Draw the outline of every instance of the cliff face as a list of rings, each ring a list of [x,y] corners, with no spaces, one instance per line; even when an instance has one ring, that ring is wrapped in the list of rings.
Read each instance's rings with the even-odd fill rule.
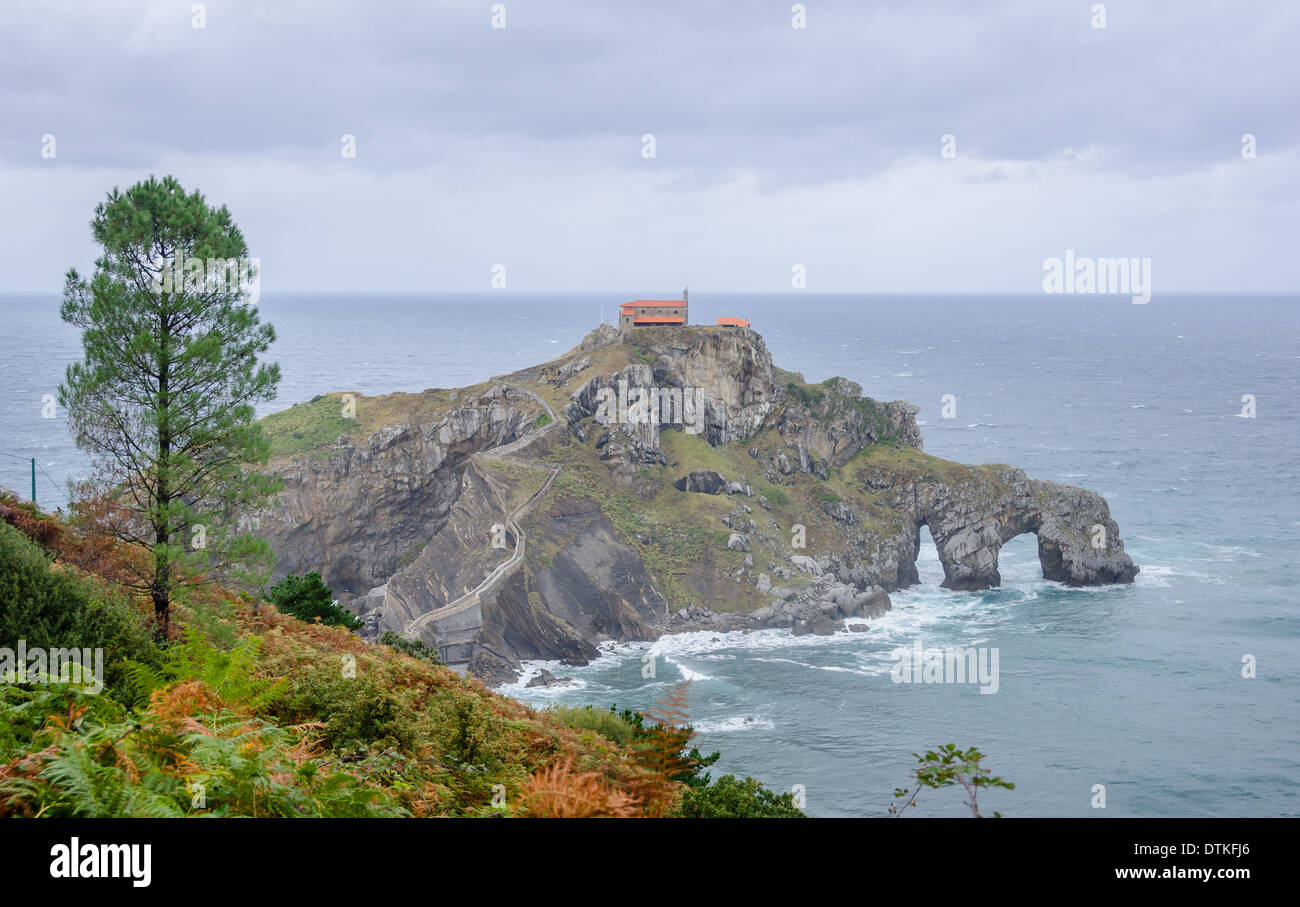
[[[576,437],[585,441],[590,430],[596,432],[602,460],[620,459],[626,464],[665,464],[658,437],[665,426],[702,436],[713,446],[747,438],[759,429],[780,399],[774,380],[771,357],[761,339],[749,332],[720,332],[701,334],[686,328],[665,328],[637,338],[637,362],[610,374],[592,376],[573,392],[563,414]],[[597,335],[607,346],[619,343],[617,335]]]
[[[1003,543],[1025,531],[1037,534],[1044,577],[1071,585],[1131,582],[1136,572],[1103,498],[1090,491],[1032,479],[1013,467],[959,465],[923,454],[913,405],[868,399],[856,383],[839,378],[813,385],[775,368],[760,335],[744,329],[654,328],[624,338],[606,326],[560,359],[491,382],[454,405],[438,396],[419,405],[439,410],[424,421],[378,425],[359,443],[339,443],[315,456],[274,462],[287,480],[279,509],[262,520],[284,572],[318,569],[350,607],[365,616],[368,637],[393,629],[438,645],[446,660],[492,682],[511,678],[524,658],[585,662],[599,641],[650,639],[673,630],[787,626],[794,632],[829,633],[888,609],[888,592],[914,584],[921,525],[930,527],[950,589],[980,589],[999,584],[998,554]]]
[[[837,468],[865,447],[890,437],[902,445],[921,449],[922,440],[914,418],[919,408],[903,402],[882,403],[863,396],[861,385],[843,378],[832,378],[825,382],[815,396],[793,390],[794,404],[784,409],[778,422],[778,431],[800,451],[808,451]],[[806,454],[800,452],[799,465],[803,472],[812,471]]]
[[[525,570],[515,575],[485,609],[483,629],[468,668],[477,676],[499,680],[513,677],[521,659],[559,659],[582,664],[596,655],[596,640],[651,640],[667,622],[669,604],[657,590],[641,558],[590,498],[558,497],[535,521],[536,531],[547,531],[547,542],[527,557]]]
[[[272,468],[283,477],[285,486],[274,509],[260,515],[260,531],[277,553],[277,574],[320,571],[323,580],[340,594],[361,593],[379,585],[441,531],[459,494],[463,471],[472,454],[515,441],[527,431],[542,409],[533,399],[497,385],[422,425],[399,422],[379,428],[355,444],[344,438],[314,455],[273,460]]]

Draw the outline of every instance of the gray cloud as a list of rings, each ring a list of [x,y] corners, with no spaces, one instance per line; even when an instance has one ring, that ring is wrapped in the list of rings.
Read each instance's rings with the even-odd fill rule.
[[[190,2],[9,4],[0,18],[0,181],[40,187],[10,197],[54,211],[81,207],[80,231],[108,178],[130,181],[168,168],[223,202],[257,185],[262,195],[234,211],[251,235],[276,236],[297,227],[304,248],[283,243],[286,257],[328,244],[319,231],[346,222],[352,236],[406,222],[414,242],[448,242],[453,214],[471,235],[451,238],[480,265],[527,250],[500,249],[514,224],[542,219],[596,256],[618,261],[607,280],[639,269],[615,228],[650,242],[670,261],[678,239],[625,220],[629,203],[684,230],[703,223],[736,235],[714,254],[741,267],[746,217],[769,218],[778,245],[835,248],[845,233],[874,238],[873,213],[846,218],[835,199],[908,206],[897,181],[911,181],[915,212],[937,210],[923,198],[948,179],[924,166],[938,160],[941,135],[954,133],[964,165],[951,193],[954,221],[1001,222],[985,191],[1001,192],[1007,215],[1048,218],[1051,207],[1025,204],[1024,191],[1061,193],[1057,208],[1074,209],[1074,192],[1143,192],[1172,207],[1194,204],[1179,183],[1241,194],[1221,218],[1254,222],[1257,230],[1295,231],[1295,199],[1220,170],[1238,163],[1241,134],[1256,134],[1261,155],[1293,158],[1300,143],[1294,96],[1299,67],[1291,44],[1300,21],[1296,3],[1107,2],[1107,29],[1092,29],[1087,1],[807,3],[808,29],[791,29],[789,2],[506,2],[508,28],[490,28],[491,3],[279,3],[209,0],[205,30],[191,28]],[[0,286],[42,286],[49,263],[0,253]],[[1150,235],[1095,212],[1077,225],[1081,239],[1107,228],[1119,244],[1156,244]],[[996,284],[991,270],[951,279],[974,290],[1020,287],[1019,278]],[[342,133],[357,135],[359,158],[344,163],[337,150]],[[1169,224],[1205,223],[1208,215],[1191,208],[1169,213]],[[1189,290],[1203,249],[1195,241],[1185,253]],[[58,160],[40,159],[40,136],[57,135]],[[641,160],[640,136],[656,136],[657,159]],[[276,211],[271,199],[311,208],[310,214]],[[385,206],[364,198],[367,178],[372,192],[394,193]],[[1075,179],[1047,179],[1065,161]],[[1286,276],[1278,266],[1262,286],[1274,288]],[[308,281],[309,266],[281,271]]]

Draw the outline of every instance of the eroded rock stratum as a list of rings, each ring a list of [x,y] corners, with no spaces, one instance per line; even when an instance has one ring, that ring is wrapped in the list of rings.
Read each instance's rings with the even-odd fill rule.
[[[277,552],[279,573],[319,570],[344,603],[364,617],[369,638],[393,630],[437,644],[447,662],[495,683],[515,677],[520,660],[542,658],[584,663],[602,640],[644,640],[677,630],[788,627],[795,633],[830,633],[889,609],[888,592],[914,584],[922,525],[932,534],[949,589],[977,590],[999,585],[998,556],[1003,543],[1023,533],[1035,533],[1044,578],[1075,586],[1131,582],[1137,572],[1102,496],[1084,489],[1033,479],[1009,465],[963,465],[926,455],[910,403],[873,401],[855,382],[836,377],[815,385],[775,367],[761,336],[751,330],[713,327],[656,328],[625,337],[606,325],[554,361],[469,388],[353,399],[356,413],[339,420],[340,394],[328,395],[265,420],[278,449],[294,448],[271,462],[286,484],[276,507],[260,516],[261,529]],[[320,444],[311,438],[338,428],[338,436]]]

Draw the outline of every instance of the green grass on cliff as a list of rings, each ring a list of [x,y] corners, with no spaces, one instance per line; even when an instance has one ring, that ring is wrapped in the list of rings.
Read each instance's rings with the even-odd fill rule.
[[[325,453],[340,436],[352,436],[358,427],[357,419],[344,416],[345,401],[342,394],[323,394],[308,402],[300,403],[266,417],[260,422],[271,441],[271,456],[278,457],[310,452]],[[363,404],[363,398],[353,397],[359,409]]]
[[[550,471],[542,465],[525,465],[519,462],[492,457],[490,453],[481,455],[477,460],[480,470],[490,477],[508,511],[512,512],[528,500],[544,483]]]
[[[970,481],[974,479],[998,481],[997,471],[1008,468],[1001,464],[969,465],[943,459],[914,448],[880,444],[868,446],[851,458],[841,471],[844,481],[850,485],[858,484],[867,470],[883,470],[900,481],[932,480],[951,484]]]
[[[396,393],[372,397],[348,392],[330,392],[264,417],[259,421],[272,443],[271,457],[279,457],[305,454],[313,458],[327,458],[338,437],[346,437],[355,444],[379,429],[402,422],[415,426],[434,421],[488,389],[491,383],[484,382],[461,390],[431,389],[416,393]],[[347,410],[345,398],[352,396],[352,408]]]
[[[855,482],[854,469],[832,470],[828,482],[799,472],[775,485],[762,477],[783,441],[772,429],[746,441],[711,447],[704,437],[666,429],[659,440],[670,464],[641,468],[636,488],[615,486],[608,466],[598,460],[592,438],[585,445],[569,439],[551,452],[550,460],[565,465],[556,484],[556,493],[593,499],[642,559],[659,589],[674,607],[690,603],[702,604],[719,611],[747,611],[767,603],[752,585],[759,572],[768,572],[768,563],[797,553],[815,557],[839,551],[845,531],[826,512],[827,505],[844,501],[854,508],[860,521],[851,532],[883,530],[894,522],[893,515],[872,503]],[[715,470],[726,479],[749,483],[754,497],[679,492],[672,483],[695,470]],[[759,527],[751,536],[753,567],[744,568],[745,554],[725,547],[732,531],[721,520],[738,509]],[[789,548],[794,524],[805,525],[807,547],[797,550]],[[772,552],[758,545],[759,535],[774,540],[778,550]],[[782,581],[782,585],[799,585],[803,578]],[[757,459],[748,454],[751,447],[759,450]],[[761,507],[759,495],[767,500],[769,509]],[[871,449],[895,451],[885,444]]]

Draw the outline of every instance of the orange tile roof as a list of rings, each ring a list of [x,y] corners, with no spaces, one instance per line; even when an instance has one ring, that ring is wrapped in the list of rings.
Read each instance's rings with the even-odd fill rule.
[[[735,316],[721,316],[717,318],[717,324],[727,326],[749,327],[751,322]]]
[[[634,324],[684,324],[685,320],[684,316],[649,316],[643,315],[634,317]]]

